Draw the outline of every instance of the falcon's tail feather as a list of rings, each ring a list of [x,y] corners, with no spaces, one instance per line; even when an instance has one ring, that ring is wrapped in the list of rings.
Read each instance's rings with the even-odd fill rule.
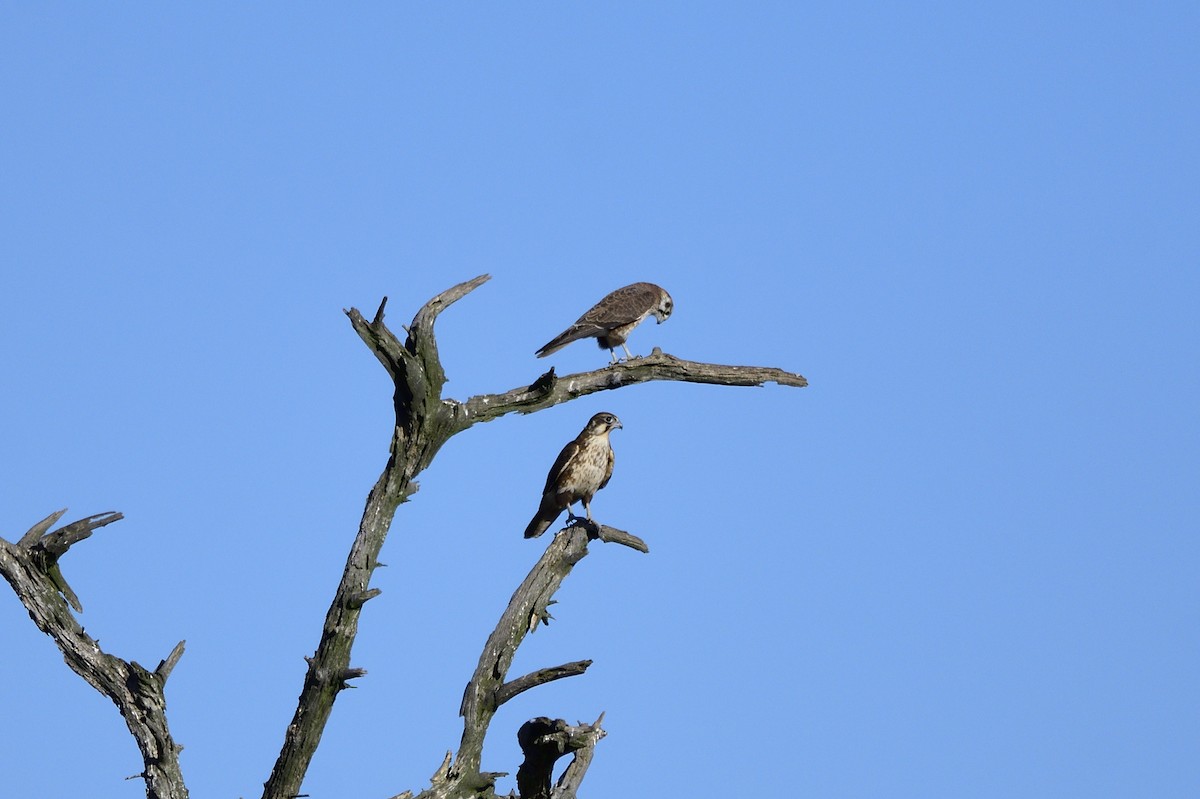
[[[524,533],[526,539],[540,536],[548,529],[553,522],[555,518],[545,518],[540,513],[531,520]]]
[[[577,329],[573,327],[568,329],[550,341],[535,353],[538,358],[544,357],[557,351],[581,336],[577,334]]]
[[[531,538],[540,536],[546,531],[562,512],[561,508],[554,505],[543,500],[537,512],[527,527],[524,533],[524,538]]]
[[[537,358],[545,357],[557,351],[566,345],[570,341],[560,341],[557,337],[556,339],[548,343],[535,352]]]
[[[594,325],[583,325],[575,324],[561,333],[537,351],[536,356],[540,358],[553,353],[570,343],[579,339],[603,334],[606,330]]]

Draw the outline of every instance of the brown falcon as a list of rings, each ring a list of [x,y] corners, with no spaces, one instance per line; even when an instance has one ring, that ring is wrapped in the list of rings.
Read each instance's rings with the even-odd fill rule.
[[[596,492],[606,486],[613,472],[614,454],[608,437],[613,429],[623,427],[620,421],[614,414],[603,412],[594,415],[576,438],[564,447],[549,472],[538,511],[525,530],[525,539],[543,534],[566,508],[569,518],[575,518],[569,507],[576,502],[582,502],[588,520],[591,521],[590,502]]]
[[[614,363],[618,361],[614,348],[621,346],[629,359],[633,357],[625,343],[634,327],[652,314],[660,324],[672,314],[673,301],[669,294],[659,286],[649,282],[638,282],[616,290],[606,296],[584,314],[572,325],[536,352],[537,357],[544,357],[560,349],[570,342],[587,337],[595,337],[600,347],[609,349]]]

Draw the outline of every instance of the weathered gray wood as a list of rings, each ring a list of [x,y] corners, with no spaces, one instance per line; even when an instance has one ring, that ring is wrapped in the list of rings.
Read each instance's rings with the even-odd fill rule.
[[[164,688],[170,673],[184,652],[182,640],[154,672],[149,671],[138,664],[103,652],[98,641],[87,634],[75,618],[69,605],[80,605],[62,579],[58,561],[74,543],[86,539],[95,529],[123,518],[118,512],[101,514],[74,522],[52,532],[47,532],[65,511],[59,511],[32,527],[15,546],[0,537],[0,570],[36,625],[56,642],[68,666],[117,706],[138,746],[145,764],[142,773],[148,799],[187,799],[188,794],[178,760],[179,747],[172,739],[167,722]]]
[[[594,756],[596,742],[608,733],[599,727],[604,713],[594,725],[581,725],[578,733],[572,738],[574,757],[557,782],[551,795],[552,799],[574,799]]]
[[[497,689],[495,701],[497,708],[514,697],[525,691],[546,683],[567,677],[583,674],[592,663],[591,659],[569,663],[554,667],[543,668],[503,684]]]
[[[346,681],[366,672],[351,668],[350,657],[363,604],[375,594],[369,583],[398,505],[417,489],[413,479],[427,466],[450,434],[443,422],[439,399],[446,379],[438,358],[433,329],[438,313],[490,278],[485,274],[438,294],[417,312],[403,344],[384,323],[385,297],[371,323],[354,308],[347,312],[356,331],[392,376],[396,389],[393,402],[396,419],[388,461],[369,496],[341,578],[328,611],[316,651],[310,659],[295,713],[286,731],[284,743],[271,774],[264,786],[263,799],[290,799],[298,794],[339,692],[348,686]]]
[[[420,793],[416,799],[461,799],[491,796],[496,774],[480,770],[482,749],[492,718],[502,704],[522,692],[550,681],[584,673],[592,661],[582,661],[541,669],[506,683],[507,672],[524,637],[540,623],[547,623],[546,607],[573,567],[587,555],[589,540],[613,541],[646,552],[645,542],[629,533],[600,525],[582,523],[566,527],[558,532],[515,592],[485,644],[475,671],[465,689],[460,709],[464,727],[457,756],[445,763],[431,779],[431,786]]]
[[[525,758],[517,773],[518,790],[521,799],[573,799],[591,761],[595,745],[606,733],[601,726],[604,714],[592,724],[569,725],[565,720],[539,717],[527,721],[518,731],[518,741]],[[552,771],[557,760],[571,751],[576,755],[555,786],[551,788]]]
[[[517,694],[504,691],[505,678],[517,650],[526,634],[536,628],[539,621],[545,623],[545,608],[575,564],[587,555],[588,531],[580,524],[560,531],[514,593],[494,630],[487,640],[476,669],[465,691],[460,711],[464,721],[464,729],[458,753],[451,770],[452,775],[471,775],[478,772],[483,744],[491,720],[502,701]]]
[[[655,349],[650,356],[559,379],[550,371],[530,385],[501,394],[481,395],[463,402],[441,396],[446,381],[434,334],[434,324],[442,311],[491,278],[482,274],[437,295],[416,313],[403,344],[384,322],[385,297],[370,322],[355,307],[346,311],[353,327],[391,376],[395,386],[393,402],[396,419],[389,461],[371,494],[341,582],[327,617],[316,653],[311,659],[296,713],[286,733],[283,749],[265,789],[262,799],[286,799],[297,794],[337,695],[343,687],[360,611],[369,591],[369,580],[398,504],[417,490],[416,478],[450,437],[476,424],[513,412],[529,413],[599,391],[655,380],[665,380],[747,386],[773,382],[791,386],[807,386],[804,377],[773,368],[727,366],[680,360]],[[479,754],[515,645],[498,647],[490,640],[481,664],[490,656],[501,677],[481,680],[481,686],[468,686],[462,709],[466,725],[460,750],[441,785],[437,782],[420,796],[463,796],[490,791],[488,776],[480,772]],[[550,591],[537,594],[541,602],[517,609],[520,588],[500,624],[512,630],[512,619],[521,618],[521,635],[549,619],[545,610],[558,583]],[[562,571],[557,582],[586,551],[587,531],[578,530],[564,540],[576,541],[570,551],[547,550]],[[609,527],[598,534],[647,552],[644,541]]]
[[[362,607],[380,592],[369,584],[397,507],[419,490],[415,480],[452,435],[512,412],[529,413],[594,393],[656,380],[746,386],[774,383],[802,388],[808,384],[803,376],[773,368],[717,365],[679,359],[655,349],[651,355],[560,378],[552,368],[529,385],[459,401],[441,396],[446,380],[433,330],[439,313],[490,279],[484,274],[439,293],[417,312],[402,341],[384,324],[385,297],[370,322],[354,307],[346,311],[352,326],[393,379],[395,420],[388,461],[370,492],[313,656],[304,658],[309,666],[278,759],[264,787],[263,799],[293,799],[298,794],[339,692],[367,670],[349,665]],[[167,729],[163,686],[184,652],[182,640],[153,672],[104,653],[76,622],[69,609],[82,607],[62,576],[58,562],[72,545],[87,538],[95,529],[122,518],[118,513],[99,514],[48,532],[63,514],[59,511],[36,524],[14,545],[0,539],[0,568],[39,627],[53,638],[74,670],[118,705],[143,754],[147,795],[153,799],[185,799],[187,794],[178,765],[178,750]],[[448,756],[421,798],[493,797],[496,773],[479,770],[483,741],[496,708],[519,693],[554,679],[584,672],[590,660],[543,669],[505,683],[505,676],[524,634],[549,621],[552,596],[573,566],[586,554],[589,539],[617,543],[645,552],[649,549],[640,538],[613,528],[578,523],[559,533],[514,595],[486,646],[463,698],[464,732],[457,757]],[[567,742],[583,742],[553,793],[555,799],[573,796],[603,731],[596,725],[581,725]]]
[[[706,363],[680,359],[664,353],[656,346],[650,355],[612,364],[593,371],[557,376],[553,368],[526,386],[518,387],[504,393],[479,395],[452,406],[456,425],[464,428],[479,422],[488,421],[513,412],[530,413],[604,390],[612,390],[651,381],[673,381],[734,386],[762,386],[769,382],[792,387],[805,387],[809,384],[803,376],[772,367],[735,366]]]
[[[19,546],[26,548],[31,547],[40,540],[51,527],[66,513],[67,509],[64,508],[51,514],[31,527],[18,541]]]

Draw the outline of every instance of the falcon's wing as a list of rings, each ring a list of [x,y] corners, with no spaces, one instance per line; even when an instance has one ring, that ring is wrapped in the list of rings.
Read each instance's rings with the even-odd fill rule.
[[[569,464],[581,448],[577,440],[571,440],[562,450],[548,473],[547,480],[542,495],[560,487],[560,481]]]
[[[658,307],[665,292],[656,284],[645,282],[638,282],[613,291],[586,312],[572,325],[537,351],[537,357],[544,357],[560,349],[567,344],[578,339],[590,337],[602,338],[618,328],[631,328]]]
[[[605,297],[577,320],[573,328],[589,326],[601,333],[640,319],[657,306],[662,290],[652,283],[640,282],[616,290]],[[583,335],[595,335],[595,333],[586,333]]]
[[[613,473],[615,460],[615,454],[610,445],[607,450],[607,463],[605,473],[605,475],[599,485],[597,490],[602,489],[607,485],[611,478]]]

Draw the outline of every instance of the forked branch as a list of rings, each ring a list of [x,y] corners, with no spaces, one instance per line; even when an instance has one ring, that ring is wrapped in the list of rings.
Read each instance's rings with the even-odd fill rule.
[[[416,313],[403,341],[384,323],[385,298],[370,321],[354,308],[346,312],[356,332],[393,378],[395,420],[387,463],[371,491],[313,655],[279,756],[264,788],[263,799],[289,799],[296,797],[340,690],[367,672],[349,664],[361,609],[380,592],[369,584],[397,507],[417,490],[416,478],[450,437],[476,424],[511,413],[529,413],[594,393],[657,380],[744,386],[773,382],[799,388],[808,384],[802,376],[774,368],[718,365],[679,359],[655,349],[651,355],[560,378],[552,368],[529,385],[459,401],[441,396],[446,380],[433,329],[439,313],[490,279],[482,274],[438,294]],[[62,575],[58,562],[68,550],[98,528],[122,518],[119,513],[99,514],[50,531],[61,516],[61,511],[36,524],[15,545],[0,538],[0,569],[38,626],[55,640],[71,668],[118,705],[143,754],[147,795],[151,799],[187,799],[175,745],[167,728],[163,688],[183,652],[183,641],[152,671],[103,652],[71,615],[82,606]],[[647,551],[641,539],[614,529],[574,527],[557,536],[516,593],[488,642],[462,700],[464,728],[459,754],[440,769],[426,797],[487,796],[496,775],[479,771],[483,739],[496,709],[507,700],[536,685],[585,671],[587,660],[546,669],[504,682],[515,651],[526,633],[549,620],[548,606],[563,578],[586,552],[589,535]],[[571,796],[591,757],[591,744],[576,749],[576,758],[553,793],[557,798]],[[598,723],[564,731],[564,752],[580,741],[594,743],[603,733]],[[538,736],[547,745],[560,739]]]
[[[438,771],[430,788],[420,794],[418,799],[442,799],[467,795],[482,788],[489,788],[496,775],[480,771],[482,747],[492,718],[503,703],[530,688],[558,679],[583,673],[592,661],[581,661],[539,670],[506,683],[506,676],[517,650],[527,633],[548,622],[546,608],[574,565],[587,555],[589,540],[593,538],[621,543],[643,552],[648,550],[640,538],[614,528],[582,524],[565,528],[557,534],[511,598],[496,627],[487,640],[474,673],[464,692],[460,713],[463,718],[464,728],[458,753],[448,768]]]
[[[376,592],[368,585],[397,506],[417,490],[416,478],[449,438],[477,423],[515,412],[529,413],[596,392],[656,380],[666,380],[731,385],[761,385],[769,381],[791,386],[808,385],[802,376],[771,368],[728,366],[681,360],[655,350],[650,356],[559,379],[552,369],[529,385],[500,394],[480,395],[464,402],[442,397],[446,376],[439,355],[433,327],[440,313],[489,279],[484,274],[446,290],[426,303],[415,315],[403,343],[383,321],[386,298],[370,321],[354,307],[346,311],[354,329],[390,374],[395,386],[393,402],[396,419],[388,462],[370,495],[338,589],[325,620],[322,637],[309,667],[293,721],[286,731],[284,747],[263,793],[264,799],[286,799],[297,794],[338,692],[345,686],[342,676],[350,672],[349,658],[364,601]],[[516,693],[502,691],[502,682],[520,635],[547,619],[548,594],[541,605],[531,605],[518,614],[512,603],[500,624],[507,630],[519,630],[503,641],[490,640],[480,667],[492,657],[490,677],[478,671],[463,699],[464,732],[459,754],[446,772],[461,789],[470,783],[482,792],[488,789],[487,778],[478,771],[480,754],[488,723],[500,700]],[[568,569],[586,550],[586,535],[577,530],[562,540],[570,548],[550,558]],[[557,540],[547,552],[556,551]]]
[[[573,799],[592,758],[595,744],[607,734],[601,726],[605,714],[601,714],[593,724],[570,725],[562,719],[552,720],[546,717],[537,717],[526,722],[518,731],[518,741],[525,757],[517,773],[517,784],[521,799]],[[551,781],[553,767],[558,759],[570,752],[576,753],[574,759],[551,790]]]
[[[298,794],[339,692],[347,687],[347,680],[364,675],[364,669],[351,667],[350,657],[364,603],[380,593],[369,584],[398,505],[418,489],[414,478],[426,467],[450,435],[441,403],[441,391],[445,382],[434,335],[434,322],[442,311],[490,278],[482,275],[444,291],[425,304],[415,316],[402,343],[384,321],[385,298],[370,322],[356,308],[346,311],[353,327],[391,376],[395,386],[393,401],[395,416],[389,459],[370,494],[313,656],[306,658],[308,666],[294,716],[286,731],[283,747],[264,789],[263,799],[290,799]]]
[[[72,607],[78,612],[82,606],[62,576],[58,560],[76,543],[89,537],[94,530],[123,518],[122,514],[113,512],[91,516],[49,532],[66,510],[52,514],[34,526],[14,545],[0,537],[0,569],[36,625],[54,640],[71,668],[118,707],[139,747],[144,763],[142,774],[148,799],[185,799],[188,795],[178,761],[179,746],[175,744],[168,730],[164,689],[167,678],[185,650],[181,640],[154,671],[104,652],[96,639],[87,634],[72,613]]]

